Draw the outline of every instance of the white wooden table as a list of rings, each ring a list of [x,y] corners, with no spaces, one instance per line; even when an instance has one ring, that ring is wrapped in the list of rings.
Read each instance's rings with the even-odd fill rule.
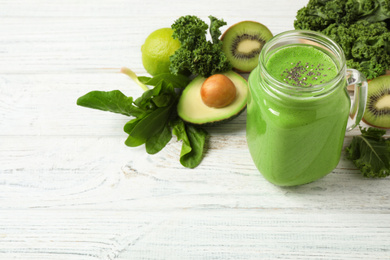
[[[8,0],[0,3],[0,259],[390,259],[390,179],[374,180],[363,179],[353,164],[346,159],[344,152],[337,168],[325,178],[310,184],[291,188],[279,188],[265,181],[256,169],[249,154],[245,137],[245,114],[225,125],[207,129],[211,135],[208,151],[200,166],[195,169],[185,169],[179,164],[180,143],[173,139],[165,149],[156,155],[147,155],[144,147],[130,148],[123,144],[127,136],[121,128],[130,119],[120,115],[75,106],[76,98],[92,90],[122,90],[126,95],[139,96],[143,91],[119,70],[123,65],[131,68],[139,75],[147,75],[142,65],[140,48],[146,37],[156,29],[169,26],[180,16],[189,14],[196,15],[208,22],[208,14],[222,18],[230,25],[243,20],[254,20],[266,24],[274,34],[292,29],[297,10],[307,4],[307,0],[243,1],[175,0],[165,1],[137,0],[66,0]],[[347,134],[344,146],[348,145],[358,129]]]

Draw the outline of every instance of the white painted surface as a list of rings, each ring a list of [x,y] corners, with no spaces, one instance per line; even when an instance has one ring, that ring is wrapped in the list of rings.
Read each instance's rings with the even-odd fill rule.
[[[279,188],[262,179],[251,160],[245,138],[245,113],[228,124],[208,129],[211,135],[209,149],[200,166],[193,170],[183,168],[179,162],[180,143],[174,140],[158,155],[147,155],[143,147],[129,148],[124,145],[126,136],[122,128],[128,117],[79,107],[75,104],[77,98],[89,91],[119,89],[128,95],[139,96],[143,91],[127,77],[119,73],[119,67],[128,66],[140,75],[147,75],[142,66],[140,47],[149,33],[158,28],[170,26],[177,17],[188,14],[197,15],[206,21],[209,14],[225,19],[229,25],[242,20],[255,20],[266,24],[274,34],[293,28],[294,15],[307,1],[276,0],[272,1],[154,1],[90,0],[84,1],[17,0],[0,2],[0,255],[0,259],[390,259],[390,179],[378,180],[363,179],[344,153],[337,168],[325,178],[304,186],[289,188]],[[344,146],[348,145],[358,129],[347,134]]]

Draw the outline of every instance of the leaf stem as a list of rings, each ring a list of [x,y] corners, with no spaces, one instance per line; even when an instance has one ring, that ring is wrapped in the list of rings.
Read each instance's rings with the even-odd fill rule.
[[[128,76],[132,79],[145,91],[149,90],[149,89],[146,85],[139,81],[139,80],[136,74],[130,69],[126,67],[122,67],[121,69],[121,73],[122,73]]]

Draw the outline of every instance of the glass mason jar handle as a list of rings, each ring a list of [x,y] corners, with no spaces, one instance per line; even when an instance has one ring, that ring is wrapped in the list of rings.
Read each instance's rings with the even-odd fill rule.
[[[367,100],[367,92],[368,86],[367,81],[364,75],[358,71],[354,69],[347,69],[347,81],[348,85],[354,85],[354,97],[352,101],[351,106],[350,113],[346,131],[350,131],[356,127],[360,122],[364,114]]]

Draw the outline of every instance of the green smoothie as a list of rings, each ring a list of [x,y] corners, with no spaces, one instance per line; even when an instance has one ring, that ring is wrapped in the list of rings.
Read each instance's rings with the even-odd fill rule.
[[[308,87],[325,83],[331,80],[337,75],[338,70],[332,59],[322,51],[315,47],[307,45],[294,45],[277,50],[272,56],[271,56],[266,65],[266,69],[273,77],[290,85],[301,87]]]
[[[249,75],[250,96],[248,100],[247,123],[247,135],[248,145],[253,159],[257,167],[267,180],[281,186],[292,186],[311,182],[324,176],[333,170],[337,165],[339,161],[343,143],[350,106],[350,100],[345,88],[346,84],[345,79],[336,83],[337,87],[329,83],[338,73],[338,67],[328,55],[317,47],[301,44],[284,46],[270,53],[265,66],[268,73],[283,84],[288,84],[289,88],[310,88],[319,85],[332,90],[324,94],[307,98],[301,98],[295,95],[284,95],[271,91],[266,82],[262,78],[259,66]]]

